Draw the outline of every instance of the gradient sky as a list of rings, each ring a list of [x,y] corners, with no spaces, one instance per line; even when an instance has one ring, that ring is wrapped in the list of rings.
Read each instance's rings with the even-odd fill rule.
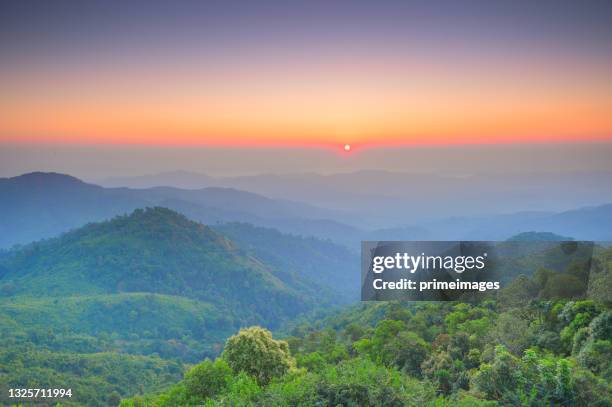
[[[612,1],[539,1],[535,2],[467,1],[430,2],[384,1],[231,2],[195,1],[162,2],[152,1],[101,2],[4,0],[0,6],[0,144],[121,144],[255,146],[337,146],[348,142],[357,146],[545,142],[612,141]]]
[[[314,173],[325,174],[360,171],[364,169],[461,176],[475,174],[486,174],[555,173],[562,182],[568,173],[606,172],[612,174],[612,143],[543,143],[531,144],[426,146],[399,148],[395,146],[362,149],[350,154],[344,154],[329,148],[269,148],[235,147],[130,145],[126,146],[108,145],[84,145],[46,144],[6,145],[0,148],[0,177],[10,177],[33,171],[50,171],[69,174],[94,182],[117,176],[129,176],[183,170],[217,176],[251,175],[258,174]],[[603,192],[610,189],[608,184],[599,186]],[[568,195],[573,194],[569,188]]]

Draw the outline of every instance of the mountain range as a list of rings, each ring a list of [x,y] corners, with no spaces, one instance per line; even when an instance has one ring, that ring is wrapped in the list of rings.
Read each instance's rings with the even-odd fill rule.
[[[182,189],[174,187],[156,187],[141,189],[121,187],[107,188],[84,182],[71,176],[52,173],[31,173],[16,177],[0,179],[0,214],[0,248],[52,237],[90,222],[101,221],[148,206],[168,207],[204,224],[216,225],[228,222],[239,222],[276,229],[283,233],[298,236],[328,239],[357,251],[361,240],[502,240],[522,232],[538,231],[551,232],[577,239],[605,241],[612,240],[612,231],[607,227],[612,219],[612,204],[584,207],[563,211],[533,211],[484,215],[462,215],[429,219],[417,211],[408,211],[403,215],[397,215],[394,226],[387,228],[371,228],[380,212],[388,216],[385,206],[362,214],[299,202],[290,192],[300,185],[288,189],[285,196],[293,199],[274,199],[259,194],[226,187],[208,187],[200,189]],[[413,200],[406,198],[396,204],[408,204]],[[435,206],[436,199],[426,200]],[[444,206],[453,207],[444,199]],[[307,182],[303,187],[306,192],[309,188]],[[251,179],[252,184],[257,185],[256,179]]]
[[[339,211],[329,210],[302,203],[279,199],[272,199],[256,194],[229,188],[210,187],[197,190],[186,190],[168,187],[158,187],[141,190],[126,188],[106,188],[84,182],[69,175],[37,172],[0,180],[0,246],[6,248],[16,244],[23,244],[40,239],[52,237],[90,222],[103,220],[149,206],[160,206],[176,209],[194,219],[209,224],[230,221],[238,221],[273,227],[299,235],[310,235],[342,239],[345,234],[353,231],[353,227],[335,221]]]
[[[587,206],[593,206],[612,202],[612,173],[604,171],[574,172],[546,172],[457,174],[362,170],[353,172],[329,174],[304,173],[288,174],[263,174],[255,175],[214,177],[193,172],[179,171],[132,177],[120,177],[98,180],[101,185],[114,187],[123,186],[141,188],[148,188],[161,185],[193,189],[216,186],[234,188],[259,194],[275,199],[288,199],[359,215],[359,226],[366,229],[390,228],[399,225],[412,225],[454,216],[476,216],[529,211],[559,212]],[[337,218],[335,219],[349,224],[352,218]]]
[[[508,214],[466,217],[454,217],[422,223],[417,226],[413,226],[383,229],[373,232],[371,240],[503,240],[520,233],[536,231],[550,232],[579,240],[612,241],[612,231],[609,227],[612,223],[612,204],[607,204],[591,207],[584,207],[572,210],[559,212],[523,212]]]
[[[91,405],[107,405],[110,392],[125,395],[157,391],[180,379],[186,365],[219,355],[224,341],[241,327],[256,324],[275,329],[299,325],[309,315],[326,313],[356,299],[360,283],[358,247],[360,240],[459,239],[503,239],[522,231],[514,240],[611,239],[612,204],[565,211],[539,211],[432,219],[413,215],[396,219],[399,227],[378,229],[367,226],[375,223],[366,214],[300,202],[291,193],[275,198],[226,186],[210,186],[197,189],[157,186],[148,188],[100,187],[67,175],[48,173],[34,173],[0,180],[0,245],[8,249],[0,250],[0,341],[7,345],[0,350],[0,364],[10,367],[12,375],[1,385],[16,387],[25,382],[71,386],[82,396],[87,394]],[[517,265],[531,271],[534,265],[528,259]]]

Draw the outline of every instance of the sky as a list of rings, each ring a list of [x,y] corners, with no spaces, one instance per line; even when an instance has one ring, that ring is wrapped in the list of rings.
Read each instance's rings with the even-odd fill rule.
[[[392,1],[370,2],[267,2],[136,1],[122,2],[39,1],[2,1],[0,16],[0,143],[104,144],[329,147],[349,143],[356,146],[608,141],[612,140],[612,23],[612,3],[604,1],[567,2],[563,1],[516,2],[476,1],[422,2]]]
[[[348,154],[331,148],[275,148],[187,146],[99,145],[58,145],[7,145],[0,149],[0,177],[10,177],[33,171],[49,171],[69,174],[96,183],[111,177],[146,175],[180,170],[216,176],[311,173],[326,174],[373,170],[456,176],[480,174],[491,175],[546,173],[558,174],[561,181],[569,173],[612,172],[612,143],[545,143],[533,144],[426,146],[404,147],[374,147],[357,150]],[[608,190],[608,185],[602,185],[601,190]]]

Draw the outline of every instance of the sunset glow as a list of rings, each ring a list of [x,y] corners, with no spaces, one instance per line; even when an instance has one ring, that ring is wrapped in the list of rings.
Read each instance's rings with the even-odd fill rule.
[[[40,16],[52,33],[39,38],[25,26],[7,26],[5,35],[21,42],[0,44],[5,59],[0,79],[0,143],[120,144],[331,147],[345,144],[347,137],[361,146],[474,144],[544,142],[612,141],[612,54],[609,50],[610,29],[597,31],[596,20],[585,27],[556,26],[544,19],[540,25],[531,25],[522,14],[512,17],[526,26],[519,36],[511,22],[500,21],[499,26],[472,24],[469,16],[460,16],[457,33],[397,18],[412,19],[415,10],[391,7],[375,11],[361,4],[347,18],[331,18],[315,7],[315,15],[285,14],[283,7],[270,9],[282,26],[267,26],[265,16],[223,14],[208,22],[210,12],[200,14],[209,26],[179,10],[181,24],[171,21],[157,5],[148,11],[150,20],[160,20],[160,31],[151,33],[140,26],[139,13],[129,14],[113,33],[107,33],[102,16],[84,14],[82,26],[68,28],[61,17]],[[574,43],[580,39],[573,30],[588,30],[580,35],[593,37],[586,46]],[[441,11],[425,8],[419,12],[435,15]],[[483,10],[497,20],[499,10]],[[226,29],[234,26],[243,27],[235,33]],[[78,29],[87,33],[83,42]]]

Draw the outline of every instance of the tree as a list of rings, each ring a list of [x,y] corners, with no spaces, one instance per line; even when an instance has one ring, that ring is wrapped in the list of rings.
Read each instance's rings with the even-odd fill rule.
[[[429,353],[430,349],[429,345],[421,338],[416,334],[412,332],[401,332],[389,345],[386,349],[394,353],[394,357],[392,363],[402,371],[412,376],[421,377],[421,365]]]
[[[452,387],[452,380],[450,371],[453,369],[453,361],[447,351],[440,351],[430,355],[423,363],[421,367],[422,369],[423,375],[437,385],[438,391],[444,394],[450,394]]]
[[[225,345],[223,356],[232,370],[236,373],[243,372],[255,378],[259,385],[266,385],[275,377],[279,377],[285,374],[291,369],[295,367],[295,361],[291,356],[287,342],[273,339],[271,332],[263,328],[256,326],[240,330],[238,334],[233,336],[228,339]]]
[[[213,397],[225,388],[231,378],[232,372],[226,361],[222,359],[218,359],[213,362],[209,359],[198,364],[186,373],[185,378],[185,386],[188,396],[193,397],[198,397],[205,399]]]
[[[473,377],[472,380],[475,389],[484,393],[488,399],[499,400],[503,397],[505,393],[512,393],[516,392],[517,388],[522,381],[522,377],[519,360],[512,355],[502,345],[498,345],[495,349],[495,356],[492,364],[483,363]]]
[[[373,334],[372,338],[365,338],[353,343],[354,348],[361,354],[366,355],[372,360],[387,366],[394,366],[408,374],[417,377],[421,375],[421,365],[430,352],[430,347],[417,333],[406,331],[406,325],[403,321],[387,320],[379,322]]]
[[[612,341],[612,311],[608,311],[602,312],[600,315],[593,319],[589,326],[589,329],[592,339],[597,340],[607,340]]]
[[[528,347],[533,339],[533,330],[530,326],[528,321],[512,313],[501,313],[498,318],[492,330],[488,333],[492,343],[502,344],[508,350],[515,355],[521,355],[524,350]]]
[[[608,379],[612,379],[612,366],[610,363],[612,356],[612,342],[605,340],[590,340],[581,350],[577,358],[580,365],[588,369],[594,373],[602,376]]]

